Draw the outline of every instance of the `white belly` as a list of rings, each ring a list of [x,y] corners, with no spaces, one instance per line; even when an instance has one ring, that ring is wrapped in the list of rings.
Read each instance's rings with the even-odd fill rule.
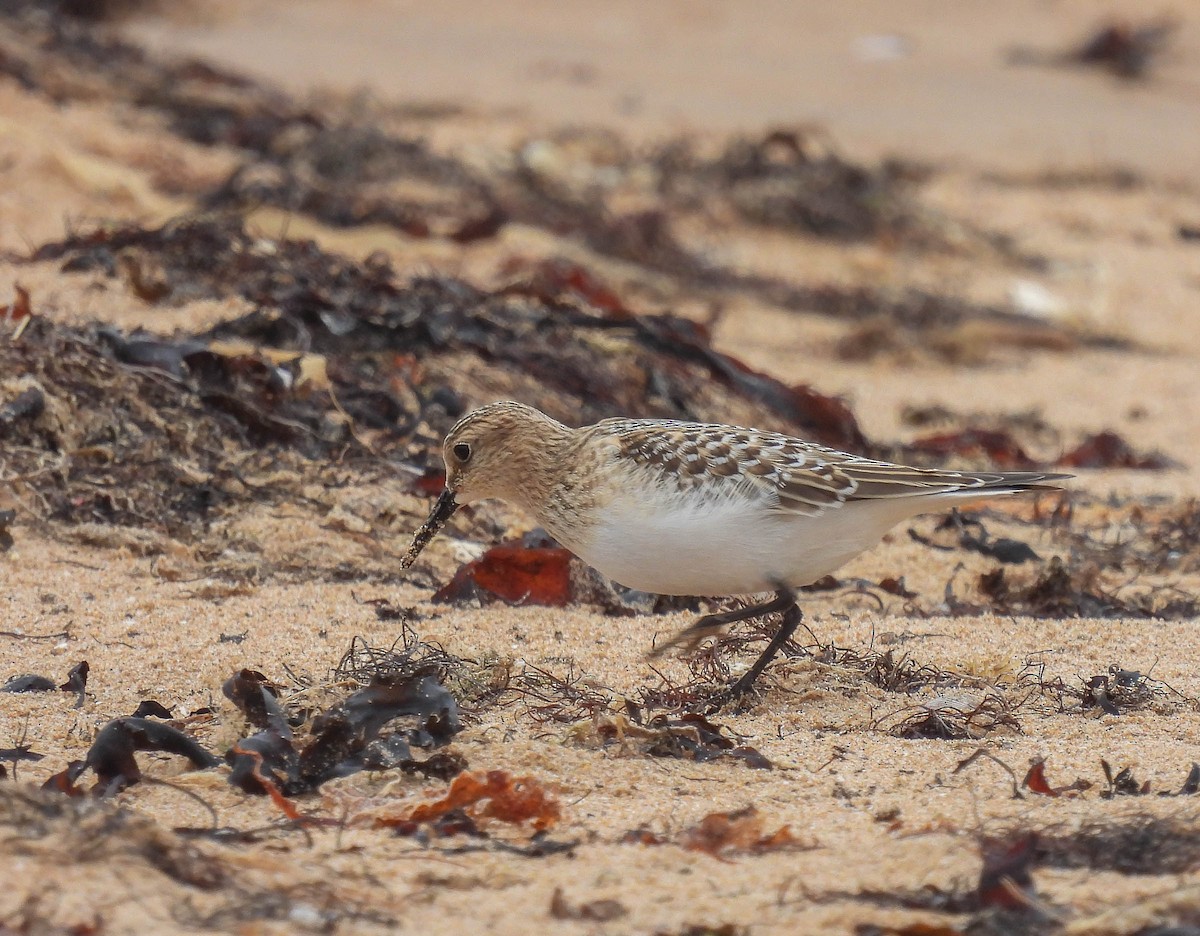
[[[667,507],[622,499],[607,506],[602,521],[583,542],[563,542],[593,567],[624,586],[653,593],[681,595],[735,595],[772,591],[781,583],[796,587],[812,583],[875,544],[896,522],[918,512],[911,501],[859,501],[812,517],[766,510],[740,499],[696,504],[681,500]]]

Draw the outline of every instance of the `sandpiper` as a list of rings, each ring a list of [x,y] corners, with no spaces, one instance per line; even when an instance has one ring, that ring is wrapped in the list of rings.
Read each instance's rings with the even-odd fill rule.
[[[730,596],[775,592],[771,601],[701,617],[679,636],[697,640],[728,624],[780,611],[783,624],[762,654],[728,691],[728,698],[744,693],[792,635],[802,619],[793,590],[818,580],[877,543],[893,525],[910,517],[997,496],[1051,489],[1070,475],[1041,472],[964,472],[910,467],[861,457],[781,434],[733,426],[652,419],[611,419],[573,429],[533,408],[516,402],[497,402],[468,413],[451,429],[444,442],[446,486],[402,561],[407,569],[460,505],[494,497],[523,509],[564,546],[617,583],[643,591],[669,595]]]

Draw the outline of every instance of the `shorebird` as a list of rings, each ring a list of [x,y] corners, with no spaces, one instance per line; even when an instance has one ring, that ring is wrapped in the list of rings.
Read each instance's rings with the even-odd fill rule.
[[[451,429],[443,444],[446,486],[401,563],[407,569],[460,505],[494,497],[524,510],[565,547],[618,584],[642,591],[670,595],[731,596],[775,593],[770,601],[703,616],[666,645],[697,641],[731,623],[782,611],[782,625],[761,655],[727,692],[729,699],[747,691],[803,619],[794,590],[816,581],[876,544],[891,527],[907,518],[998,496],[1055,489],[1068,475],[1036,471],[968,472],[912,467],[861,457],[778,433],[734,426],[654,419],[611,419],[572,429],[534,408],[515,402],[497,402],[468,413]]]

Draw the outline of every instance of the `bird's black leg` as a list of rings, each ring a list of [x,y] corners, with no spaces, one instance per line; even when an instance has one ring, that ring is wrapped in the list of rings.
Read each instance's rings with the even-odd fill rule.
[[[703,616],[649,653],[650,658],[659,657],[668,650],[684,644],[691,650],[701,641],[721,631],[726,625],[780,611],[784,611],[790,606],[795,606],[795,598],[790,589],[779,589],[774,600],[764,603]],[[760,668],[754,673],[760,672],[783,644],[775,645],[774,640],[768,650],[755,666]],[[797,621],[788,632],[788,637],[794,631]]]
[[[762,612],[783,610],[783,618],[780,627],[766,648],[747,672],[743,674],[725,694],[722,702],[734,699],[748,691],[761,673],[793,635],[803,619],[802,612],[795,600],[795,596],[791,589],[780,589],[775,600],[760,608]]]

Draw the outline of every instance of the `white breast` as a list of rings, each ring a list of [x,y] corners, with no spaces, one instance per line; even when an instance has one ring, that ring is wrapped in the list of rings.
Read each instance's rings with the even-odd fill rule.
[[[872,546],[898,521],[922,511],[914,499],[853,502],[813,517],[778,511],[740,497],[709,501],[687,496],[659,504],[624,496],[606,507],[601,521],[584,541],[565,544],[603,574],[628,587],[653,593],[688,595],[734,595],[773,591],[780,582],[796,587],[812,583]],[[928,503],[928,509],[937,509],[941,504]]]

